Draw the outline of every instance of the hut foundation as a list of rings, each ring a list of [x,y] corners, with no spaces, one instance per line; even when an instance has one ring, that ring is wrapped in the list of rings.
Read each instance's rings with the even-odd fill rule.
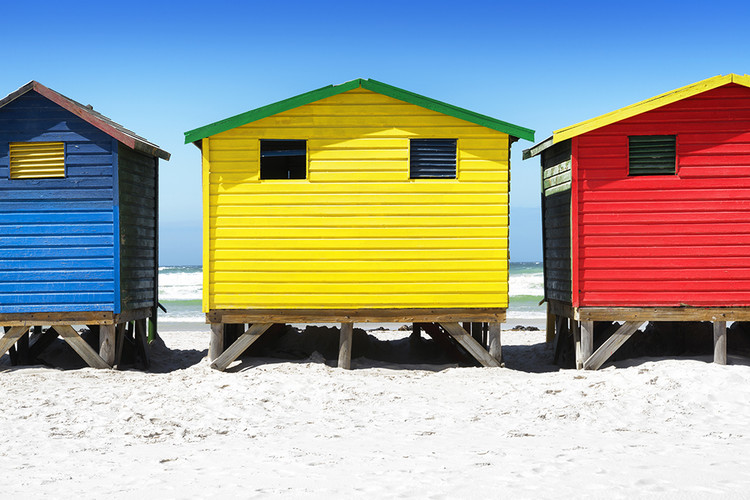
[[[500,367],[502,359],[501,336],[501,324],[505,319],[505,310],[460,309],[450,310],[398,310],[298,310],[290,311],[268,310],[214,310],[207,313],[207,321],[211,326],[211,335],[209,345],[209,357],[212,368],[223,371],[276,323],[341,323],[337,366],[343,369],[351,369],[353,327],[355,322],[378,322],[382,323],[401,322],[415,323],[415,327],[428,329],[431,324],[437,325],[480,364],[486,367]],[[250,326],[231,345],[225,346],[227,326],[237,324]]]
[[[647,322],[676,322],[705,321],[713,323],[714,353],[714,363],[725,365],[727,361],[727,348],[726,327],[727,321],[750,321],[750,308],[655,307],[573,307],[569,304],[552,300],[548,302],[547,325],[554,325],[553,335],[546,336],[555,343],[555,363],[558,359],[562,340],[572,331],[575,350],[575,368],[595,370],[599,368],[638,330]],[[594,352],[594,328],[598,322],[615,322],[613,330],[601,346]]]

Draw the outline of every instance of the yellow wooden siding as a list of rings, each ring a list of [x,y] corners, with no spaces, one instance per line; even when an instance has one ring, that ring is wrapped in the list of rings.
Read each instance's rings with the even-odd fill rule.
[[[399,308],[507,307],[508,247],[508,135],[362,89],[356,89],[203,139],[205,243],[207,257],[204,309]],[[259,180],[260,139],[307,139],[309,177],[304,180]],[[409,179],[409,138],[457,138],[457,179]]]
[[[10,143],[10,179],[65,178],[65,148],[63,142],[27,142],[25,143]]]

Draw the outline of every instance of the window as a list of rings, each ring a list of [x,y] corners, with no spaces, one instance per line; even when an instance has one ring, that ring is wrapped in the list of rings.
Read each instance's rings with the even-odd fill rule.
[[[425,178],[456,178],[456,162],[457,139],[410,139],[410,179]]]
[[[64,142],[27,142],[25,143],[10,143],[10,179],[65,178],[65,153]]]
[[[260,140],[260,179],[305,179],[307,167],[306,140]]]
[[[629,175],[633,176],[644,175],[676,175],[676,136],[672,135],[655,135],[651,136],[629,136]]]

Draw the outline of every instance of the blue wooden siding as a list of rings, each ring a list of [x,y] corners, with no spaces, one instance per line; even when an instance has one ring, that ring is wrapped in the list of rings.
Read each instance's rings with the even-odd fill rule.
[[[119,163],[118,175],[119,183],[119,202],[121,293],[122,310],[154,307],[156,303],[155,289],[156,257],[156,198],[157,194],[156,183],[157,159],[140,153],[120,144],[118,153]]]
[[[0,313],[103,311],[119,312],[119,304],[114,303],[117,279],[114,262],[114,188],[113,166],[115,140],[32,90],[0,109]],[[9,142],[61,141],[65,143],[66,178],[62,179],[9,180]]]

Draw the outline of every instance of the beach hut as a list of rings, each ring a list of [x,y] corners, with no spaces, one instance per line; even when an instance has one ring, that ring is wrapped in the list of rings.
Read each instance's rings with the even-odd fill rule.
[[[203,308],[212,327],[210,354],[215,368],[224,369],[273,323],[342,323],[339,366],[348,367],[353,322],[422,322],[443,328],[484,365],[498,365],[500,328],[508,303],[508,234],[509,148],[517,138],[533,140],[533,131],[372,80],[358,79],[340,85],[321,88],[186,132],[185,143],[193,143],[202,150],[204,222],[203,253]],[[490,354],[459,323],[481,323],[488,334]],[[223,349],[224,325],[251,325],[229,348]]]
[[[596,369],[646,321],[714,321],[715,361],[722,363],[726,360],[726,321],[750,320],[750,105],[750,77],[732,74],[708,79],[554,132],[553,136],[525,151],[523,157],[541,156],[543,191],[542,195],[545,295],[549,313],[548,325],[559,333],[571,319],[578,367]],[[615,331],[596,352],[592,352],[595,322],[617,322]]]
[[[29,357],[60,334],[90,366],[112,367],[125,337],[125,324],[129,323],[140,346],[145,347],[146,319],[156,322],[158,254],[158,160],[170,158],[168,153],[97,112],[91,106],[78,103],[32,80],[0,101],[0,324],[6,330],[0,341],[0,356],[12,348],[20,358]],[[79,336],[71,325],[99,325],[100,348],[98,353]],[[36,343],[29,347],[28,330],[35,327],[40,334]],[[51,326],[43,335],[42,326]]]

